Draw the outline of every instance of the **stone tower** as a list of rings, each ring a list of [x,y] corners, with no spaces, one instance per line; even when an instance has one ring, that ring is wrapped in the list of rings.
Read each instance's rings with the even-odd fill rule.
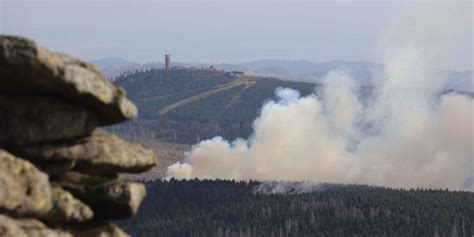
[[[170,56],[172,55],[166,54],[165,55],[165,69],[168,70],[170,69]]]

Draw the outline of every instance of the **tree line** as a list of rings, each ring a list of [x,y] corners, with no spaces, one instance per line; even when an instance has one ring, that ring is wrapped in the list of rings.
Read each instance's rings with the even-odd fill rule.
[[[422,189],[413,189],[409,190],[345,185],[332,185],[332,188],[303,194],[259,194],[252,191],[261,183],[254,181],[201,180],[173,180],[167,181],[160,180],[146,183],[148,194],[136,217],[129,221],[119,224],[133,236],[310,236],[474,236],[474,193],[457,191]]]

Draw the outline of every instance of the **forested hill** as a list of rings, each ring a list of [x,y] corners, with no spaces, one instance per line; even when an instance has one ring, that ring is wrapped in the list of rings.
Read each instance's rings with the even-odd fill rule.
[[[284,80],[274,78],[248,75],[236,71],[228,72],[211,68],[175,68],[170,70],[158,69],[149,69],[126,74],[115,78],[114,83],[124,88],[131,99],[139,108],[139,118],[110,129],[129,139],[156,140],[184,144],[194,144],[201,140],[211,138],[218,135],[228,140],[232,140],[238,137],[246,138],[251,134],[253,121],[257,116],[263,103],[275,97],[274,92],[277,87],[288,87],[299,91],[303,96],[314,92],[321,88],[319,84]],[[365,96],[370,93],[370,87],[361,86],[360,96]],[[472,96],[472,92],[463,92]]]
[[[129,222],[120,224],[133,236],[240,236],[244,237],[249,236],[376,236],[474,236],[474,193],[437,190],[401,190],[367,186],[339,185],[322,185],[322,190],[292,195],[284,194],[254,194],[262,184],[258,182],[194,180],[186,181],[171,180],[170,182],[160,181],[146,183],[148,193],[137,215]]]
[[[144,177],[136,177],[140,179],[152,179],[165,175],[167,166],[184,159],[184,152],[190,149],[190,145],[215,136],[221,136],[228,140],[232,140],[238,137],[247,138],[251,134],[253,122],[258,115],[262,105],[270,99],[275,98],[274,92],[277,87],[288,87],[298,90],[303,96],[314,92],[318,92],[322,87],[318,84],[290,81],[273,78],[247,75],[237,72],[229,72],[207,68],[194,68],[175,68],[170,70],[152,69],[137,71],[120,76],[114,80],[114,83],[124,88],[132,101],[138,106],[139,115],[137,119],[108,128],[108,130],[117,133],[130,140],[140,142],[149,147],[154,148],[160,160],[160,164]],[[360,96],[366,98],[370,93],[371,87],[361,87]]]
[[[181,68],[172,70],[153,69],[131,73],[114,79],[115,84],[124,87],[129,97],[139,107],[139,119],[111,128],[117,132],[133,140],[135,137],[155,139],[176,143],[193,144],[198,141],[220,135],[227,139],[233,139],[239,137],[247,137],[251,134],[253,121],[257,116],[260,108],[265,101],[274,97],[274,92],[277,87],[290,87],[299,91],[304,95],[312,93],[317,85],[309,83],[301,83],[270,78],[251,76],[245,75],[238,72],[228,72],[212,69]]]

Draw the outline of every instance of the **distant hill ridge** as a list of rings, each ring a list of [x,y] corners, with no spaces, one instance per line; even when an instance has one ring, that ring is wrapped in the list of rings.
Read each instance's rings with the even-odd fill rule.
[[[342,69],[349,71],[357,84],[370,85],[373,80],[372,76],[374,72],[380,71],[384,68],[382,64],[365,61],[359,61],[337,60],[322,62],[316,62],[305,60],[264,59],[246,63],[228,64],[230,63],[212,64],[215,69],[230,71],[242,71],[249,75],[266,76],[301,82],[320,82],[331,70]],[[163,63],[148,63],[142,64],[130,62],[124,59],[112,57],[92,61],[92,63],[102,69],[105,78],[113,79],[122,74],[133,72],[136,70],[148,70],[154,68],[163,68]],[[446,89],[467,91],[474,92],[474,75],[472,70],[453,70],[447,71],[448,80],[445,86]],[[208,68],[211,64],[201,63],[194,63],[172,62],[173,65],[180,66],[202,68]]]
[[[94,60],[93,60],[90,62],[100,68],[113,67],[117,67],[124,66],[131,63],[124,59],[119,57],[105,57],[107,58],[102,58]]]

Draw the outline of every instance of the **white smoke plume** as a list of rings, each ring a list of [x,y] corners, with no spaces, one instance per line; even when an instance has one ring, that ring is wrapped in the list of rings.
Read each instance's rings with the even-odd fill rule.
[[[326,190],[326,186],[323,184],[305,181],[292,182],[288,181],[267,181],[260,184],[254,187],[252,191],[256,194],[298,194],[309,193]]]
[[[330,190],[336,190],[351,189],[355,187],[360,188],[369,189],[373,189],[376,187],[365,185],[359,185],[355,186],[354,184],[347,185],[337,184],[319,183],[308,181],[266,181],[260,183],[252,188],[252,192],[255,194],[286,194],[286,195],[310,193],[321,191]]]
[[[422,37],[423,33],[408,27],[411,32],[406,33],[407,26],[402,24],[395,27],[384,34],[377,48],[377,53],[384,64],[383,73],[376,75],[375,93],[369,101],[361,100],[356,85],[349,72],[338,70],[330,72],[325,80],[324,92],[303,97],[296,91],[288,88],[278,88],[275,93],[278,99],[267,103],[263,106],[260,115],[254,122],[254,134],[249,138],[230,142],[218,137],[200,142],[187,155],[184,163],[177,163],[168,167],[168,176],[178,178],[202,178],[310,181],[337,183],[353,183],[379,185],[394,187],[418,187],[474,190],[474,102],[472,98],[455,93],[439,96],[445,78],[438,70],[447,60],[441,49],[431,50],[432,46]],[[463,4],[442,5],[435,14],[430,6],[429,13],[418,14],[423,17],[436,17],[435,24],[447,14],[463,14]],[[419,21],[428,25],[433,23],[426,19]],[[402,37],[415,36],[413,41]],[[455,19],[465,19],[459,15]],[[439,31],[452,29],[435,29]],[[461,24],[450,18],[456,24]]]

